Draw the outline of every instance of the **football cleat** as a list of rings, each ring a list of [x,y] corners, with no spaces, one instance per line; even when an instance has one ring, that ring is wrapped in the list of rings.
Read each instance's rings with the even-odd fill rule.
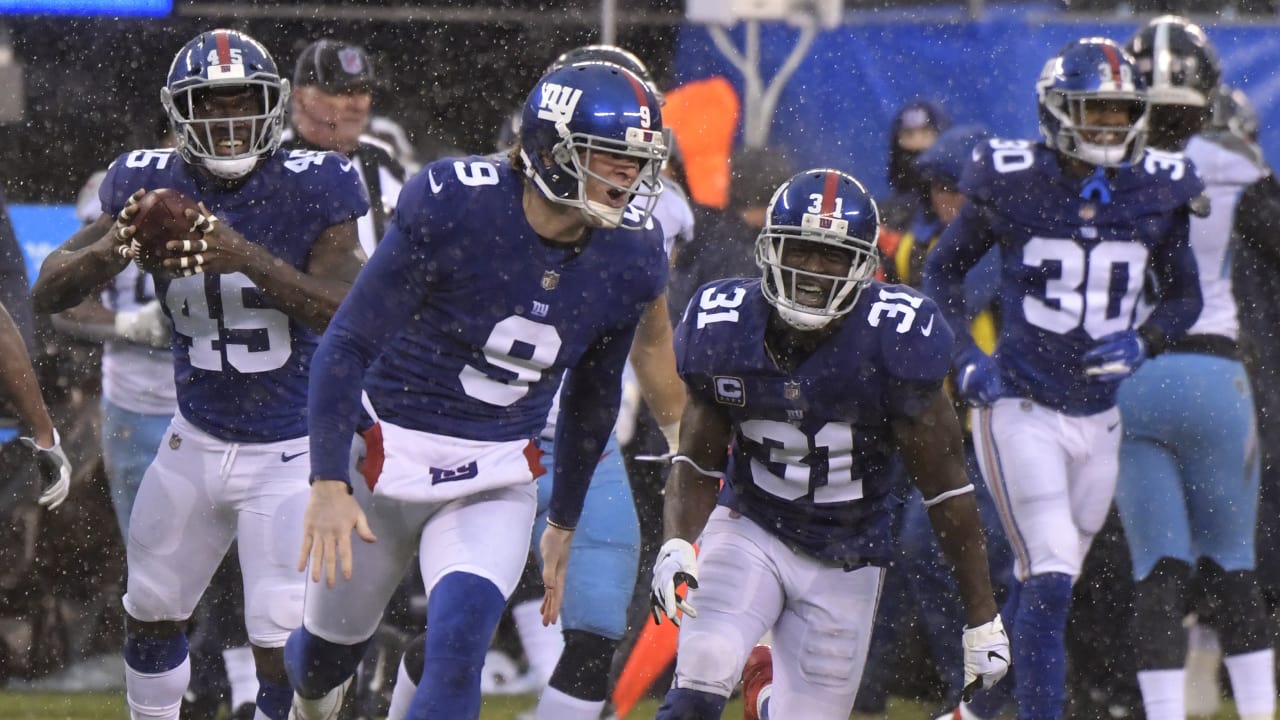
[[[756,645],[749,654],[742,673],[743,700],[744,720],[761,720],[759,702],[768,698],[772,683],[772,663],[771,648],[766,645]]]

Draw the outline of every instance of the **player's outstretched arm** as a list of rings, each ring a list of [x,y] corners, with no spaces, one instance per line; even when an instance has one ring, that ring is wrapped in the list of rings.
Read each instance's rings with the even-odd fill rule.
[[[687,397],[681,425],[679,448],[664,490],[664,539],[679,538],[691,543],[699,537],[715,505],[732,437],[732,425],[729,416],[720,408],[691,392]]]
[[[71,470],[70,464],[60,446],[59,439],[47,409],[23,340],[19,330],[4,305],[0,302],[0,392],[11,401],[25,430],[32,434],[23,441],[35,452],[44,479],[44,490],[40,498],[40,504],[52,508],[62,503],[69,491]]]
[[[655,623],[665,616],[678,626],[680,612],[696,617],[696,610],[677,593],[678,585],[687,584],[692,590],[698,587],[696,559],[692,543],[698,538],[715,506],[732,432],[731,419],[721,409],[690,393],[683,414],[679,447],[664,492],[664,542],[655,561],[651,591],[651,608]]]
[[[673,344],[673,335],[665,292],[649,306],[641,318],[631,350],[630,357],[646,404],[667,437],[670,450],[674,453],[678,439],[679,427],[685,401],[684,386],[677,373]]]
[[[960,426],[951,401],[940,387],[928,399],[928,404],[922,413],[913,418],[904,417],[893,420],[893,429],[910,477],[923,495],[936,536],[954,568],[966,613],[967,625],[972,628],[989,622],[998,614],[989,578],[988,561],[982,527],[972,487],[966,475]]]
[[[962,635],[965,685],[962,696],[968,702],[977,689],[993,687],[1007,673],[1012,658],[1007,634],[997,610],[989,578],[987,553],[973,488],[966,477],[960,428],[951,402],[940,387],[931,396],[924,412],[913,417],[894,420],[894,431],[910,476],[921,491],[937,538],[953,566],[966,612],[966,627]]]
[[[46,257],[32,290],[33,306],[36,312],[47,313],[60,312],[76,305],[105,282],[123,270],[131,258],[119,250],[128,244],[134,230],[129,223],[136,211],[136,203],[144,192],[140,190],[131,197],[118,219],[104,214],[95,221],[79,230]]]

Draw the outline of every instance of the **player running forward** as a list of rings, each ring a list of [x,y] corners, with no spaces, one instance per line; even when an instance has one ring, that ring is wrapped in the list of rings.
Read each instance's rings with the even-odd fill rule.
[[[949,368],[953,335],[931,301],[909,287],[876,283],[878,215],[875,203],[857,179],[836,170],[816,169],[793,176],[775,192],[755,252],[764,277],[719,280],[697,291],[676,331],[676,360],[688,394],[680,441],[665,496],[665,542],[655,564],[653,586],[654,617],[683,615],[674,683],[657,715],[661,720],[719,718],[753,647],[768,630],[774,634],[771,696],[749,681],[747,716],[840,720],[848,718],[862,673],[886,561],[890,558],[891,457],[898,451],[923,495],[941,544],[956,567],[968,625],[963,634],[967,684],[989,688],[1006,673],[1010,652],[991,591],[980,521],[965,470],[959,423],[942,385]],[[675,587],[685,580],[691,589],[686,599],[678,598]],[[701,555],[695,560],[692,543],[700,537]]]

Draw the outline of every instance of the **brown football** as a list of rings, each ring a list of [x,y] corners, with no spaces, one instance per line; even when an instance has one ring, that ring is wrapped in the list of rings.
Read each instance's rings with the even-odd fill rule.
[[[133,222],[134,227],[133,246],[137,254],[136,261],[141,268],[148,272],[156,272],[162,269],[162,262],[169,254],[164,246],[171,240],[198,239],[201,235],[192,229],[192,222],[187,219],[184,213],[185,209],[200,210],[195,200],[176,190],[164,188],[147,192],[139,202],[139,208]]]

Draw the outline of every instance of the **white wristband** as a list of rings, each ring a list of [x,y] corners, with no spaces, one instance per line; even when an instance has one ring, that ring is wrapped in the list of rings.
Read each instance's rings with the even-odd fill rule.
[[[975,492],[975,486],[971,483],[962,487],[940,493],[934,497],[923,501],[923,505],[927,509],[939,504],[951,498],[970,493]]]
[[[723,472],[708,470],[703,468],[690,458],[684,455],[676,455],[670,460],[673,465],[677,463],[686,463],[690,465],[699,473],[705,476],[712,477],[723,480],[725,476]]]

